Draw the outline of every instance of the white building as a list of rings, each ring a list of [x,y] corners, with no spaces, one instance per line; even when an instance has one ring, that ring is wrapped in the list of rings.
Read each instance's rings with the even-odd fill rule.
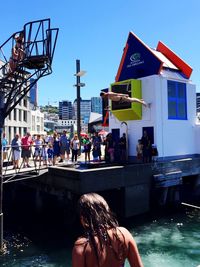
[[[35,135],[39,134],[43,135],[45,134],[44,127],[44,115],[40,110],[39,108],[34,109],[36,110],[32,110],[30,111],[31,115],[31,127],[30,131],[31,135]]]
[[[9,145],[17,132],[21,137],[27,133],[28,132],[35,133],[33,134],[41,133],[39,134],[44,134],[44,123],[43,114],[38,110],[32,110],[34,106],[30,104],[30,92],[28,92],[26,96],[21,100],[7,117],[6,116],[4,127],[4,131],[8,140]],[[0,60],[0,68],[5,63]],[[1,79],[3,74],[1,73],[0,72]]]
[[[77,121],[75,120],[58,120],[58,126],[70,126],[78,124],[77,123]]]
[[[31,114],[29,98],[26,96],[25,98],[20,101],[20,102],[5,119],[5,127],[4,132],[5,130],[6,137],[10,143],[11,141],[14,137],[17,132],[20,136],[23,136],[25,133],[30,131],[31,129]]]
[[[75,132],[76,130],[74,129],[77,129],[77,120],[58,120],[57,125],[58,129],[59,127],[63,129],[69,129],[72,125]],[[84,121],[82,120],[81,120],[81,126],[83,129],[84,125]]]
[[[150,103],[150,108],[146,108],[137,103],[132,103],[127,109],[120,105],[114,108],[115,103],[110,103],[111,109],[109,120],[109,127],[114,136],[120,136],[126,131],[128,135],[129,157],[136,157],[136,147],[138,140],[142,137],[144,130],[147,130],[152,142],[157,145],[159,156],[164,158],[198,154],[200,151],[200,143],[197,138],[199,131],[196,121],[196,86],[191,82],[190,77],[192,70],[188,65],[160,41],[155,51],[147,46],[132,33],[130,33],[127,42],[122,59],[121,65],[116,76],[116,83],[112,84],[110,89],[114,92],[117,86],[121,85],[121,93],[127,93],[127,88],[131,83],[131,97],[143,98],[148,103]]]

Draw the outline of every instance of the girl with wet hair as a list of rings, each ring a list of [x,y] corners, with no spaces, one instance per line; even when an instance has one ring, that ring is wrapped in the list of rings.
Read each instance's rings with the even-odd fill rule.
[[[130,232],[125,227],[119,227],[118,223],[115,217],[104,198],[95,193],[89,193],[81,196],[78,203],[80,218],[81,223],[84,229],[84,235],[77,240],[74,245],[72,255],[72,267],[120,267],[124,266],[125,261],[127,258],[131,267],[143,267],[143,265],[135,242]]]

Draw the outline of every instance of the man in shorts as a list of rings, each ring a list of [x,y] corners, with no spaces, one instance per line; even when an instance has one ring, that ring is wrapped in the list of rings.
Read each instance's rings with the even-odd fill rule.
[[[60,138],[60,148],[61,160],[58,162],[63,162],[65,159],[65,152],[67,156],[67,159],[66,157],[67,161],[69,161],[70,149],[70,139],[68,138],[66,130],[64,130],[63,133]]]
[[[23,168],[30,167],[32,167],[29,164],[29,159],[31,155],[31,150],[32,140],[31,135],[28,131],[26,134],[26,135],[21,138],[22,153],[21,156],[23,160]]]

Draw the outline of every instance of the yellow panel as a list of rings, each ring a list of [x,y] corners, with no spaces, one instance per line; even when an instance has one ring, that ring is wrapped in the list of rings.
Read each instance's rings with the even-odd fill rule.
[[[116,118],[121,121],[136,120],[141,120],[142,118],[142,105],[139,103],[134,102],[129,105],[128,104],[129,108],[122,108],[122,105],[124,104],[116,103],[118,104],[112,102],[111,107],[111,111]],[[139,80],[129,79],[131,80],[127,80],[119,82],[118,82],[111,84],[111,92],[114,87],[112,86],[122,85],[122,89],[121,93],[126,93],[126,91],[124,91],[123,84],[125,88],[126,86],[126,84],[131,84],[131,92],[130,97],[133,97],[141,99],[142,98],[141,87],[141,81]]]

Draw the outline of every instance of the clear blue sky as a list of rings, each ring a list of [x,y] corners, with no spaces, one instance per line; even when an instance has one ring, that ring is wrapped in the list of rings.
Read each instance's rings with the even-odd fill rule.
[[[103,0],[99,1],[93,0],[26,0],[17,1],[11,0],[1,2],[0,29],[0,42],[1,44],[13,33],[22,29],[24,24],[30,21],[41,19],[50,18],[52,26],[60,28],[58,39],[53,65],[53,74],[40,79],[38,83],[39,93],[39,104],[45,104],[67,99],[73,101],[76,97],[76,90],[73,86],[76,81],[73,74],[76,72],[76,59],[80,59],[81,63],[81,69],[87,71],[87,74],[80,80],[87,85],[81,89],[81,97],[84,99],[89,99],[93,96],[99,96],[100,90],[107,87],[114,81],[128,35],[129,31],[132,31],[144,42],[151,47],[156,47],[159,40],[163,42],[176,53],[193,68],[192,80],[197,86],[197,91],[200,92],[200,36],[199,32],[200,26],[200,0],[183,0],[179,1],[173,0],[164,1],[152,0]]]

